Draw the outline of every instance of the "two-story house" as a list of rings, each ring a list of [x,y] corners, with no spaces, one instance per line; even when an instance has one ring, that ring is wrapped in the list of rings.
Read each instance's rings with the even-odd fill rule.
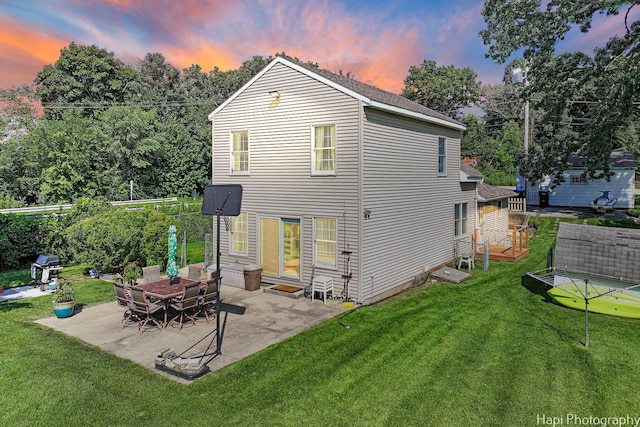
[[[469,239],[476,222],[476,184],[481,177],[460,173],[460,135],[465,126],[448,117],[402,97],[339,75],[278,56],[243,87],[209,115],[213,131],[213,184],[241,184],[243,188],[242,213],[233,218],[221,239],[222,263],[257,264],[262,266],[262,282],[270,284],[304,287],[309,284],[312,273],[333,278],[337,297],[345,290],[345,276],[349,276],[348,296],[359,303],[379,299],[399,291],[416,277],[454,259],[454,241]]]

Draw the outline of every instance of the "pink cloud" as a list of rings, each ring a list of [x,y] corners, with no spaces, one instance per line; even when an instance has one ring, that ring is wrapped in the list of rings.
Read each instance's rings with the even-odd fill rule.
[[[60,51],[68,42],[61,38],[52,34],[38,31],[30,26],[16,21],[4,14],[0,14],[0,67],[1,71],[0,78],[0,87],[18,86],[24,83],[30,84],[45,65],[54,63],[59,56]]]
[[[590,54],[597,47],[603,47],[609,39],[615,36],[621,37],[626,33],[625,20],[626,8],[622,8],[619,14],[611,16],[603,15],[595,15],[591,28],[587,34],[583,33],[576,27],[568,34],[567,39],[559,44],[559,53],[578,50]],[[640,8],[636,7],[631,9],[628,20],[627,26],[640,19]]]
[[[95,44],[114,53],[117,57],[131,64],[151,52],[161,52],[171,64],[181,69],[196,63],[207,72],[216,66],[223,70],[235,68],[254,55],[269,56],[281,51],[306,61],[313,61],[332,71],[352,72],[355,78],[366,83],[397,93],[401,91],[410,66],[421,64],[424,59],[434,59],[441,65],[467,66],[470,62],[467,43],[469,29],[481,22],[480,6],[458,10],[447,9],[442,12],[406,15],[401,19],[389,18],[399,10],[390,4],[377,4],[369,9],[362,9],[355,15],[347,11],[339,0],[314,0],[303,2],[295,0],[236,0],[232,2],[220,0],[189,0],[178,2],[171,0],[144,1],[134,0],[66,0],[66,13],[57,15],[55,11],[44,11],[42,15],[51,15],[61,30],[58,34],[42,32],[46,25],[40,25],[37,32],[25,23],[21,29],[2,26],[12,38],[20,38],[22,34],[42,34],[41,39],[27,44],[20,51],[20,61],[31,64],[32,72],[23,67],[14,75],[25,74],[31,80],[44,63],[55,63],[61,49],[72,41],[82,44]],[[5,87],[9,72],[0,69],[0,87]],[[38,50],[31,53],[32,46],[37,46]],[[7,58],[7,65],[14,62]]]
[[[348,15],[336,2],[320,1],[302,3],[294,2],[274,2],[266,0],[260,2],[266,21],[256,30],[257,24],[248,33],[228,34],[227,42],[246,57],[256,54],[270,55],[283,51],[291,56],[297,57],[304,61],[315,61],[323,68],[333,71],[352,72],[357,79],[393,92],[400,92],[409,67],[420,60],[421,43],[416,23],[401,24],[397,23],[391,24],[385,23],[381,15],[360,16],[356,17]]]

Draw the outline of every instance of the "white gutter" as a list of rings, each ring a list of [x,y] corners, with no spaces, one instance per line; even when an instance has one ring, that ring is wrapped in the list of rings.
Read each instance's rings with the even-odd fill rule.
[[[420,120],[463,131],[466,130],[466,126],[435,117],[405,109],[393,106],[376,101],[370,100],[366,106],[395,113],[396,114],[402,115]]]

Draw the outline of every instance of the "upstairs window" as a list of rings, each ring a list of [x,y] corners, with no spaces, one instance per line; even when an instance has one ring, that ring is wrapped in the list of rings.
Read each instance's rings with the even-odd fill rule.
[[[468,203],[459,203],[455,205],[455,212],[454,216],[455,220],[454,231],[454,237],[461,237],[467,235],[468,231]]]
[[[246,131],[235,131],[231,133],[231,174],[249,174],[249,131],[245,130]]]
[[[336,152],[335,129],[335,125],[324,125],[322,126],[314,126],[312,133],[312,175],[335,175],[336,171]]]
[[[446,137],[439,137],[438,146],[438,175],[446,175]]]

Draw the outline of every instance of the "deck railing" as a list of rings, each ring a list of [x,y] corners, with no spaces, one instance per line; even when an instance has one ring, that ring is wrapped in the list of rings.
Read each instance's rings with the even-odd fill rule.
[[[526,198],[514,197],[510,197],[508,200],[508,210],[509,212],[520,213],[525,213],[527,208],[526,203]]]
[[[489,245],[505,247],[510,249],[511,256],[515,258],[517,252],[521,252],[525,248],[529,248],[529,229],[528,225],[515,225],[511,230],[505,229],[501,230],[485,229],[482,231],[478,230],[474,230],[474,241],[477,247],[482,245],[484,241],[479,241],[486,239],[489,241]]]

